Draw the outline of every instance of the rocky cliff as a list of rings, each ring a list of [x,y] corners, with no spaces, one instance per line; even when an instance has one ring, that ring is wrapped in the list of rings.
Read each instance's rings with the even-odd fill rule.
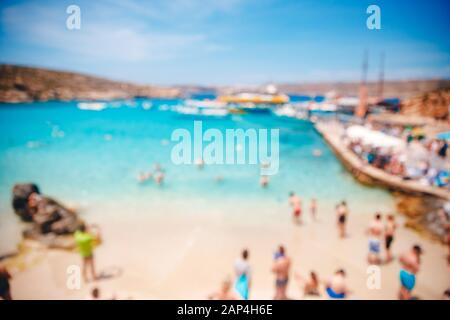
[[[401,111],[403,114],[410,115],[417,115],[435,118],[436,119],[441,119],[443,120],[450,119],[450,89],[446,88],[448,89],[435,90],[422,94],[406,100],[402,102]]]
[[[138,96],[147,97],[175,97],[179,95],[179,89],[153,86],[139,85],[108,80],[100,78],[76,73],[46,70],[46,69],[26,67],[10,65],[0,65],[0,102],[19,102],[36,101],[59,100],[100,100],[125,99]]]

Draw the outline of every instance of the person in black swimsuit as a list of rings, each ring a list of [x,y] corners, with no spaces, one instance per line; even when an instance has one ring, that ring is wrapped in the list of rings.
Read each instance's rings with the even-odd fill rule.
[[[391,248],[392,242],[393,242],[396,229],[396,224],[394,215],[390,214],[387,218],[387,222],[386,223],[384,232],[385,236],[385,240],[386,258],[386,262],[390,262],[392,259]]]
[[[346,233],[345,228],[347,217],[348,212],[347,205],[345,201],[342,201],[341,203],[336,206],[337,221],[339,232],[339,237],[344,238]]]

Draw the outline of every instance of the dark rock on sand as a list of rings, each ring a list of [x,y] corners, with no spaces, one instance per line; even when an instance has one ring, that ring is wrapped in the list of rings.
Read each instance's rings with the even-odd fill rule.
[[[69,235],[76,231],[84,222],[80,219],[75,211],[69,209],[55,200],[49,197],[41,195],[37,186],[31,183],[29,184],[18,184],[13,187],[13,206],[15,213],[21,217],[23,221],[31,223],[24,232],[24,238],[37,240],[51,247],[67,247],[69,240],[63,235]]]
[[[32,217],[30,208],[28,206],[28,200],[29,196],[33,193],[40,193],[37,185],[30,183],[25,184],[16,184],[13,188],[13,192],[12,190],[13,195],[12,204],[14,211],[22,220],[28,222],[32,221]]]

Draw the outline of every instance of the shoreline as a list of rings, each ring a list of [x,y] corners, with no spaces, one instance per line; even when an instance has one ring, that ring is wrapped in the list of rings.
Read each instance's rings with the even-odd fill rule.
[[[329,123],[325,126],[323,122],[318,122],[313,126],[316,130],[330,147],[344,167],[351,173],[355,180],[364,185],[386,189],[391,193],[396,202],[397,210],[409,219],[408,224],[411,228],[424,235],[437,241],[444,242],[443,237],[430,229],[425,220],[427,214],[434,211],[446,201],[450,201],[450,191],[440,188],[421,185],[420,183],[412,181],[403,181],[401,178],[393,176],[377,168],[365,164],[355,155],[348,150],[341,144],[339,139],[341,127],[335,123],[331,124]]]
[[[361,183],[369,185],[380,186],[392,191],[398,191],[406,194],[417,195],[432,196],[443,200],[450,201],[450,191],[443,188],[429,186],[425,186],[415,181],[405,181],[398,177],[389,174],[372,166],[364,164],[360,159],[342,146],[339,140],[340,130],[342,128],[332,128],[328,122],[326,127],[326,129],[320,121],[314,126],[334,152],[336,156],[352,175]]]
[[[124,219],[120,221],[96,221],[101,225],[104,242],[96,250],[95,256],[99,272],[112,277],[95,282],[106,295],[114,295],[121,299],[136,298],[153,299],[206,299],[211,292],[217,289],[224,277],[232,274],[233,264],[243,246],[250,249],[250,262],[254,271],[254,284],[250,299],[271,299],[273,294],[273,276],[270,271],[273,251],[278,244],[284,244],[293,261],[293,265],[288,293],[293,300],[303,298],[298,285],[294,280],[295,271],[305,277],[310,270],[316,270],[323,281],[341,266],[349,273],[348,282],[353,293],[349,299],[397,299],[399,263],[397,259],[386,265],[381,265],[382,287],[378,290],[370,290],[366,287],[367,271],[367,236],[363,232],[372,218],[371,214],[358,214],[350,212],[348,238],[338,240],[334,217],[319,209],[318,221],[313,221],[306,212],[303,225],[292,225],[289,208],[286,204],[285,212],[277,212],[280,221],[275,224],[261,224],[256,221],[243,224],[238,220],[227,220],[227,212],[219,210],[209,215],[178,217],[152,217],[138,223]],[[19,299],[84,299],[94,284],[83,284],[79,291],[66,288],[67,267],[80,264],[79,255],[74,251],[47,249],[38,244],[26,241],[21,243],[21,255],[1,261],[11,269],[13,276],[12,285],[13,295]],[[400,226],[393,247],[395,258],[413,243],[419,242],[426,252],[415,292],[421,299],[438,299],[450,281],[444,246],[424,238],[404,226],[404,218],[396,215]],[[38,288],[34,291],[28,290],[31,283]],[[320,300],[326,297],[322,289]]]

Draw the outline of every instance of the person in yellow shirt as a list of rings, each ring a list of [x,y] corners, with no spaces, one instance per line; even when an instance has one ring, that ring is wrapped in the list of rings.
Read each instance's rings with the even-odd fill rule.
[[[95,270],[94,255],[93,253],[96,243],[100,242],[100,234],[97,228],[95,231],[93,226],[89,232],[84,224],[79,227],[79,228],[74,234],[75,243],[76,243],[78,251],[83,261],[83,277],[86,282],[88,282],[88,270],[91,272],[92,280],[96,280],[97,276]]]

